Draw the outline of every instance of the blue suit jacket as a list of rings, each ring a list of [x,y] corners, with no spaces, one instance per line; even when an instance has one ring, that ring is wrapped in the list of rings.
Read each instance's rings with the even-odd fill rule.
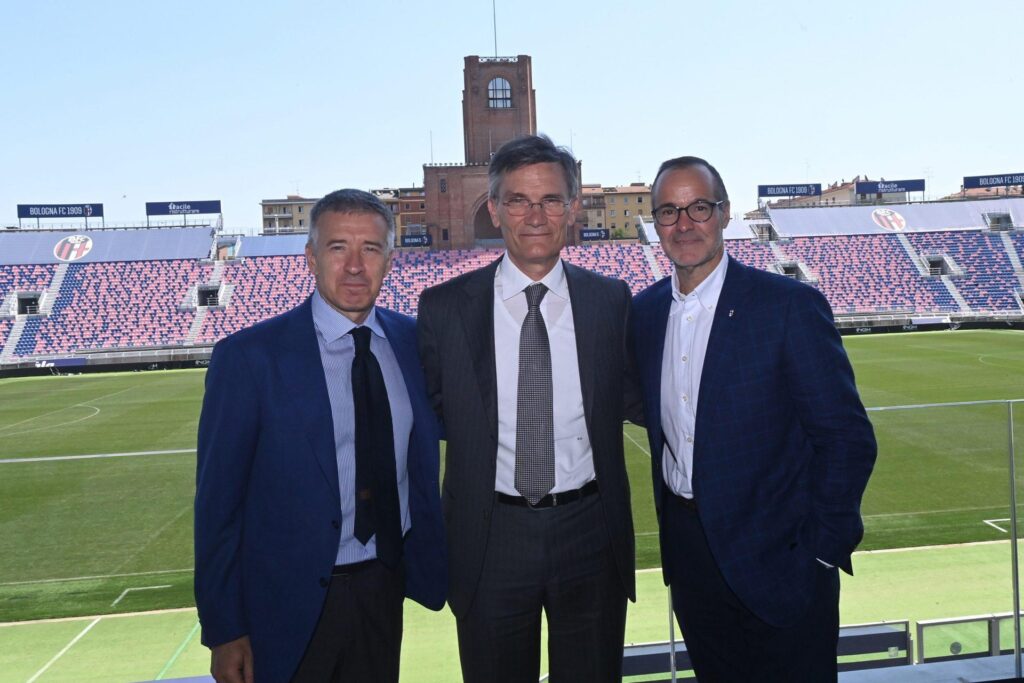
[[[863,535],[860,501],[875,460],[877,446],[827,301],[816,289],[781,276],[750,268],[731,259],[712,326],[698,395],[692,477],[700,518],[717,564],[730,587],[750,610],[769,623],[785,626],[798,618],[808,607],[817,558],[853,573],[849,557]],[[660,514],[663,483],[661,463],[664,441],[661,419],[661,377],[666,328],[672,299],[670,278],[665,278],[635,297],[631,325],[633,347],[644,400],[644,413],[651,449],[655,502]],[[662,555],[666,583],[673,577]],[[662,537],[662,546],[674,540]]]
[[[216,345],[206,379],[206,392],[199,424],[195,530],[195,593],[202,629],[202,642],[211,647],[248,634],[254,651],[254,668],[257,682],[288,681],[298,665],[319,618],[340,539],[340,499],[331,409],[309,299],[297,308],[229,336]],[[440,610],[446,599],[446,555],[439,497],[439,425],[428,401],[417,353],[414,320],[379,307],[376,314],[400,365],[415,419],[408,451],[411,527],[405,541],[406,595],[428,607]]]

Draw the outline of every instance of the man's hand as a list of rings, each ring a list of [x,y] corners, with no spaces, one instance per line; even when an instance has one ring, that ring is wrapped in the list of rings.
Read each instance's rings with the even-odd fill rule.
[[[237,639],[212,648],[211,659],[211,674],[217,683],[254,683],[253,666],[253,659],[249,636],[244,636]]]

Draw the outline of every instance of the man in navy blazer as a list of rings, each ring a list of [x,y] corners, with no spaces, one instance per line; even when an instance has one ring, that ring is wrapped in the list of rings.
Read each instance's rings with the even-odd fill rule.
[[[663,163],[652,187],[653,212],[661,244],[675,271],[634,298],[631,331],[650,445],[655,500],[659,518],[664,578],[671,588],[674,608],[699,681],[835,681],[839,585],[837,567],[852,573],[851,554],[863,535],[860,502],[876,456],[876,444],[827,301],[814,287],[743,265],[725,256],[723,232],[729,220],[729,199],[720,174],[702,158],[682,157]]]
[[[417,353],[414,320],[373,305],[390,266],[394,231],[393,215],[376,196],[356,190],[340,190],[321,199],[311,212],[306,261],[316,281],[316,292],[296,308],[227,337],[216,345],[206,379],[206,391],[199,425],[195,531],[195,591],[204,644],[212,649],[211,671],[218,683],[309,681],[398,681],[404,594],[432,609],[441,609],[446,599],[446,558],[439,497],[439,426],[428,399]],[[354,531],[357,414],[353,380],[356,337],[365,338],[382,376],[391,415],[393,446],[384,462],[392,471],[391,486],[358,490],[361,497],[383,508],[387,499],[395,515],[363,542]]]

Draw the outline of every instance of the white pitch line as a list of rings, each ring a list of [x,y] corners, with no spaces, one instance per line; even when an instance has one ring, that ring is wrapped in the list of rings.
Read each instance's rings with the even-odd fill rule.
[[[110,397],[137,388],[133,386],[104,395],[94,399],[90,399],[70,406],[65,406],[61,408],[38,415],[27,418],[23,420],[6,425],[0,425],[0,432],[5,432],[6,430],[18,425],[61,412],[67,409],[82,406],[92,402],[99,401]]]
[[[195,613],[196,609],[193,605],[192,607],[171,608],[167,609],[132,612],[115,613],[100,615],[104,620],[127,618],[143,616],[156,616],[170,614],[190,612]],[[38,624],[64,623],[96,619],[96,615],[50,618],[10,622],[0,622],[0,628],[12,628],[29,625]]]
[[[102,617],[97,617],[91,622],[60,651],[29,679],[26,683],[33,683],[73,646],[90,630],[100,621]]]
[[[125,573],[102,575],[71,577],[48,579],[20,581],[0,583],[0,587],[32,585],[92,580],[97,580],[146,576],[193,572],[194,568],[185,568],[181,569],[159,570],[144,572]]]
[[[9,464],[39,462],[66,461],[75,460],[112,458],[175,454],[196,453],[195,447],[188,449],[179,449],[115,453],[53,456],[26,458],[16,458],[0,459],[0,464]]]
[[[891,517],[897,517],[927,515],[952,513],[967,512],[974,512],[988,510],[996,510],[1005,509],[1005,506],[980,506],[976,507],[967,507],[937,510],[915,511],[870,514],[862,515],[863,519],[871,519]]]
[[[650,452],[642,445],[633,438],[629,433],[624,431],[623,434],[627,438],[649,457],[651,456]]]
[[[1009,518],[1001,518],[999,519],[987,519],[983,520],[984,523],[990,526],[1003,533],[1009,533],[1008,530],[1003,528],[994,522],[1008,522],[1012,520]]]
[[[164,585],[140,587],[127,588],[111,603],[111,607],[116,606],[129,592],[134,591],[154,590],[159,589],[171,588],[173,586],[169,585]]]
[[[24,430],[16,432],[4,432],[0,436],[7,437],[22,435],[45,430],[51,430],[59,427],[63,427],[84,421],[92,418],[101,413],[101,409],[94,406],[83,403],[71,407],[83,407],[91,409],[95,412],[73,420],[43,425],[39,427]]]

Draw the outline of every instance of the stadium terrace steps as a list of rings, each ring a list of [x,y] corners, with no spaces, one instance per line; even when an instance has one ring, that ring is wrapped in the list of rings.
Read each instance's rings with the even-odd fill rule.
[[[15,351],[23,333],[26,323],[26,318],[23,316],[18,316],[13,322],[7,331],[6,339],[0,352],[0,363],[10,362],[13,358]]]
[[[1019,302],[1024,311],[1024,267],[1018,254],[1013,241],[1009,233],[1001,232],[1000,238],[1020,287],[1020,292],[1021,296]]]
[[[196,307],[195,316],[191,324],[185,340],[189,344],[194,344],[201,330],[210,309],[207,307]]]
[[[967,300],[963,297],[957,288],[950,275],[942,275],[940,279],[942,283],[946,288],[950,294],[957,303],[961,312],[967,313],[971,312],[971,307]]]
[[[52,313],[54,303],[60,294],[61,287],[69,267],[69,263],[61,263],[56,269],[50,284],[41,298],[40,303],[40,313],[44,315],[48,315]]]
[[[920,275],[924,277],[928,275],[928,271],[925,262],[921,256],[916,250],[903,233],[896,233],[896,238],[908,255],[913,263],[915,264]]]
[[[650,245],[643,245],[643,252],[649,267],[656,281],[661,279],[668,274],[662,271],[655,257],[653,249]]]

